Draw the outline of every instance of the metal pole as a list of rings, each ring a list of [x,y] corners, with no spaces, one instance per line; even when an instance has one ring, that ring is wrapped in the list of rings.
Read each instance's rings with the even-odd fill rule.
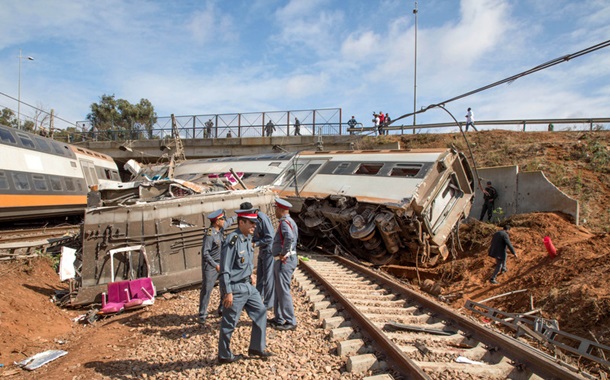
[[[18,125],[18,129],[21,129],[20,116],[20,103],[21,105],[20,96],[20,92],[21,84],[20,86],[21,70],[21,65],[22,51],[20,48],[19,59],[19,65],[18,84],[18,119],[17,121]]]
[[[414,47],[414,101],[413,105],[414,109],[413,120],[413,126],[417,125],[416,124],[416,109],[417,87],[417,38],[418,16],[418,4],[415,0],[415,5],[413,11],[415,18],[415,23],[414,36],[415,40]],[[415,128],[413,128],[413,133],[415,133]]]
[[[20,106],[21,102],[20,98],[21,86],[20,81],[21,83],[21,62],[22,58],[24,58],[22,55],[22,49],[20,49],[19,56],[18,55],[19,62],[18,83],[18,119],[17,121],[18,125],[18,129],[21,129],[20,112]],[[34,58],[28,55],[27,59],[30,60],[34,60]]]

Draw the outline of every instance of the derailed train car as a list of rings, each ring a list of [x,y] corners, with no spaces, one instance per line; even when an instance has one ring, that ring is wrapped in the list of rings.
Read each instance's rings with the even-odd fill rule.
[[[86,210],[82,238],[83,244],[80,256],[80,276],[77,280],[78,292],[71,304],[78,305],[98,301],[108,282],[150,276],[158,290],[169,290],[201,283],[201,245],[204,233],[210,223],[205,216],[217,209],[225,209],[230,216],[244,200],[250,202],[273,218],[272,206],[276,196],[269,186],[289,165],[294,155],[279,154],[250,157],[185,161],[176,165],[173,178],[166,178],[167,167],[158,167],[147,173],[144,169],[137,176],[140,180],[134,182],[100,186],[99,191],[90,194],[90,207]],[[232,168],[245,188],[241,187],[231,173]]]
[[[86,211],[83,232],[82,266],[79,293],[73,304],[91,303],[102,292],[108,282],[150,275],[159,290],[189,286],[201,282],[201,241],[208,222],[205,215],[217,209],[226,209],[230,216],[245,200],[258,207],[274,220],[272,209],[275,197],[287,198],[293,205],[291,212],[300,229],[300,244],[307,247],[320,246],[340,254],[353,255],[376,264],[398,263],[431,265],[449,256],[457,241],[456,231],[460,221],[470,212],[474,193],[474,179],[466,158],[454,149],[438,150],[305,152],[244,157],[184,161],[173,168],[173,179],[163,178],[167,169],[140,175],[145,181],[102,187],[97,197],[92,197],[97,204]]]
[[[303,153],[295,157],[292,166],[278,178],[274,185],[279,196],[290,201],[294,206],[291,212],[300,229],[299,239],[302,245],[313,247],[320,246],[332,252],[349,254],[378,265],[394,263],[405,264],[433,265],[455,252],[459,241],[457,234],[459,222],[469,214],[474,197],[474,177],[466,157],[453,149],[440,150],[423,150],[358,152],[352,151]]]

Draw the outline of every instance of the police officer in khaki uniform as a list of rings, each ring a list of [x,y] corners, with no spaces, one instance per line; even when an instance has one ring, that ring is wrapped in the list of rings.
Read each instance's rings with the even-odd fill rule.
[[[210,221],[210,226],[204,236],[202,246],[202,284],[200,292],[199,314],[197,322],[204,325],[208,314],[208,308],[212,290],[220,272],[220,253],[225,229],[230,227],[235,220],[235,217],[226,217],[225,213],[222,209],[215,211],[207,216]],[[218,308],[218,314],[221,315],[222,311],[222,292]]]
[[[220,330],[218,348],[218,360],[221,364],[234,362],[243,358],[243,355],[234,355],[230,349],[231,336],[239,320],[243,308],[253,321],[248,355],[265,359],[273,354],[266,350],[266,329],[267,313],[259,292],[251,283],[251,278],[253,270],[253,256],[252,235],[256,226],[257,216],[255,208],[249,210],[236,210],[238,229],[227,236],[221,250],[220,273],[220,283],[223,294],[223,311]]]

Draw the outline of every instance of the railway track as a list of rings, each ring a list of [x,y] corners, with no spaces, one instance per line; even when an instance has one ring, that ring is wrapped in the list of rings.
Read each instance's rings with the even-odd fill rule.
[[[59,226],[35,228],[20,229],[0,230],[0,258],[7,258],[29,256],[35,254],[35,252],[44,252],[51,248],[64,244],[70,243],[79,238],[81,225],[67,225],[65,226]]]
[[[371,371],[386,362],[399,378],[410,379],[576,379],[590,378],[562,365],[548,355],[536,350],[523,342],[493,331],[381,274],[342,258],[311,254],[309,261],[301,261],[296,276],[302,289],[306,291],[325,328],[330,330],[331,338],[338,341],[338,354],[349,356],[347,368],[362,371]],[[372,346],[376,354],[371,354]]]

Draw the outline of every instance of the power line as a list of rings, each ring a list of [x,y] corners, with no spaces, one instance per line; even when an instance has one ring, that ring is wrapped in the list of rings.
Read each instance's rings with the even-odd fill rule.
[[[606,47],[610,46],[610,39],[601,43],[589,47],[572,54],[565,55],[554,59],[512,76],[474,90],[436,104],[432,104],[415,112],[406,114],[394,119],[391,124],[399,120],[416,114],[423,113],[430,109],[443,106],[446,104],[492,88],[502,84],[509,83],[515,80],[534,73],[581,56],[588,54]]]
[[[11,99],[26,105],[36,110],[51,116],[51,113],[50,113],[45,110],[38,108],[27,103],[22,101],[21,102],[17,99],[9,95],[2,92],[0,92],[0,95],[3,95]],[[67,120],[57,116],[58,115],[53,115],[53,118],[56,119],[63,121],[71,125],[76,125],[76,123]]]

